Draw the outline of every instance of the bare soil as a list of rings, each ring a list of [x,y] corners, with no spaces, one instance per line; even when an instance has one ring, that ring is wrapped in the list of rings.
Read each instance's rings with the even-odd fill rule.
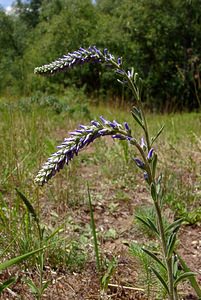
[[[93,178],[92,194],[92,198],[95,198],[94,213],[97,229],[99,232],[105,232],[112,228],[116,229],[116,237],[101,240],[101,252],[104,257],[109,258],[116,257],[118,262],[117,268],[116,268],[106,292],[100,291],[99,274],[97,274],[94,256],[92,252],[85,266],[81,271],[70,271],[63,269],[53,270],[47,265],[45,271],[45,279],[51,282],[41,299],[58,300],[96,300],[100,299],[105,300],[109,299],[122,300],[147,300],[144,291],[144,286],[139,284],[139,276],[142,271],[139,267],[138,261],[129,253],[129,246],[132,241],[147,244],[150,238],[138,230],[134,221],[134,209],[140,205],[145,207],[150,205],[150,200],[146,190],[140,182],[134,187],[133,191],[128,191],[126,187],[122,187],[123,191],[128,194],[128,200],[122,199],[114,199],[114,188],[106,184],[96,168],[96,166],[89,168],[83,165],[81,173],[84,180]],[[183,226],[180,231],[179,238],[180,239],[179,252],[186,261],[192,271],[196,272],[199,284],[201,284],[201,225],[194,226]],[[1,300],[19,299],[30,300],[34,298],[26,284],[21,280],[26,273],[16,267],[11,270],[0,274],[0,282],[6,279],[11,275],[18,274],[19,278],[17,282],[11,289],[7,289],[0,298]],[[81,227],[90,222],[90,213],[87,204],[83,204],[76,208],[62,207],[50,204],[52,210],[56,210],[58,214],[64,215],[68,212],[76,221]],[[180,292],[182,296],[181,299],[190,300],[197,299],[193,291],[187,283],[181,287]],[[27,271],[28,275],[37,280],[37,277],[34,271]],[[111,199],[116,204],[115,209],[111,209]],[[102,194],[101,201],[96,196]],[[167,218],[169,213],[167,209]]]

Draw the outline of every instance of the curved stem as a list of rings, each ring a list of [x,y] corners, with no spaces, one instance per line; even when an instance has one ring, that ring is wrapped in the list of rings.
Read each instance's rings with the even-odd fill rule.
[[[156,213],[157,216],[158,228],[160,236],[160,241],[164,259],[167,267],[168,283],[168,287],[169,289],[168,294],[169,300],[176,300],[178,299],[176,290],[174,288],[174,282],[172,264],[172,257],[168,258],[167,255],[167,246],[164,227],[159,198],[157,194],[156,199],[153,199]],[[124,71],[121,71],[122,75],[126,80],[127,83],[136,99],[138,105],[140,109],[143,123],[143,130],[145,135],[148,151],[152,148],[151,147],[149,132],[148,127],[141,99],[140,90],[138,86],[136,85],[135,80]],[[155,180],[155,176],[148,160],[143,150],[136,140],[129,141],[136,146],[140,153],[145,165],[149,180],[148,181],[149,187],[153,184],[156,185]],[[120,66],[116,62],[112,60],[112,64],[116,69],[121,70]]]

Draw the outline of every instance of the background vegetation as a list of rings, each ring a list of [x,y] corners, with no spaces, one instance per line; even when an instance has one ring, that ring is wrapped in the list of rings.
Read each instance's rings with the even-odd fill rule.
[[[133,162],[134,153],[124,141],[115,142],[110,139],[98,140],[76,158],[45,187],[39,189],[34,183],[34,179],[41,165],[69,133],[80,124],[86,124],[101,115],[110,120],[116,119],[120,122],[128,121],[137,138],[141,134],[128,113],[132,104],[126,105],[132,95],[114,80],[114,76],[99,65],[91,64],[48,78],[37,76],[33,73],[34,68],[51,61],[73,50],[95,44],[101,49],[108,48],[114,55],[124,57],[128,68],[134,66],[145,80],[144,102],[150,111],[148,119],[153,136],[164,123],[165,129],[155,150],[160,152],[159,166],[164,175],[164,189],[165,217],[167,221],[184,217],[184,224],[181,229],[178,249],[193,271],[197,272],[200,283],[200,229],[201,215],[200,206],[201,166],[200,162],[201,140],[201,118],[197,112],[201,107],[200,58],[201,38],[200,34],[201,12],[200,1],[168,0],[96,0],[37,0],[25,1],[16,0],[10,15],[0,8],[0,135],[1,139],[0,152],[0,254],[1,264],[14,257],[23,255],[44,246],[44,250],[27,260],[0,273],[0,299],[30,299],[42,299],[43,293],[56,299],[78,299],[91,295],[91,299],[99,299],[100,285],[100,275],[96,270],[92,235],[90,225],[90,210],[88,200],[87,182],[90,188],[102,269],[102,287],[109,294],[120,293],[116,299],[136,299],[132,286],[137,287],[137,292],[144,291],[140,299],[162,299],[161,290],[150,272],[149,263],[140,251],[139,243],[158,251],[155,240],[150,232],[135,220],[134,215],[155,219],[146,188],[142,186],[142,178]],[[187,284],[179,290],[182,299],[189,299],[191,291]],[[114,291],[115,285],[109,288],[109,282],[124,286],[133,293],[133,298],[123,290]],[[159,115],[156,111],[194,111],[190,113]]]
[[[8,14],[0,8],[0,95],[32,95],[39,90],[49,94],[62,94],[67,87],[83,87],[85,92],[93,98],[130,99],[125,91],[113,81],[110,72],[102,72],[101,66],[91,65],[62,74],[46,79],[37,77],[32,73],[35,67],[58,58],[69,51],[75,50],[81,46],[86,47],[95,44],[100,48],[108,48],[112,53],[126,58],[126,62],[129,67],[134,66],[145,80],[146,92],[146,104],[152,111],[197,110],[201,104],[201,88],[200,75],[201,61],[200,57],[201,49],[201,37],[200,33],[201,19],[201,9],[200,0],[187,1],[179,0],[157,0],[153,1],[145,0],[138,1],[128,0],[97,0],[96,2],[89,0],[31,0],[24,2],[18,0],[13,3],[12,13]]]

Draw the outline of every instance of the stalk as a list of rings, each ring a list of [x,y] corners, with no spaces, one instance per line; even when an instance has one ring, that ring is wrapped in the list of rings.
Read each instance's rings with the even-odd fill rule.
[[[160,235],[161,240],[160,240],[164,258],[165,260],[168,273],[169,296],[169,300],[176,300],[176,298],[174,296],[174,288],[173,281],[172,262],[172,258],[168,259],[167,258],[167,252],[166,241],[164,231],[163,221],[162,219],[161,210],[158,201],[154,201],[155,210],[156,210],[158,224],[158,228]]]
[[[115,139],[124,140],[133,145],[139,150],[140,158],[133,158],[136,164],[144,173],[144,180],[148,183],[153,201],[156,214],[158,229],[148,218],[147,226],[159,235],[159,240],[163,257],[163,261],[157,258],[154,253],[146,251],[154,260],[164,266],[167,271],[168,282],[166,282],[154,267],[153,271],[167,291],[169,300],[178,300],[177,287],[173,287],[182,280],[188,278],[196,292],[200,296],[200,289],[194,277],[191,276],[195,274],[189,271],[184,262],[180,258],[184,271],[180,277],[176,276],[180,274],[173,275],[174,265],[173,252],[176,240],[176,233],[172,230],[169,235],[169,239],[167,238],[163,222],[161,201],[160,188],[160,179],[156,180],[155,177],[157,161],[157,155],[153,153],[152,145],[161,132],[162,127],[153,141],[149,134],[149,129],[143,108],[142,97],[142,82],[137,73],[135,73],[133,68],[127,71],[124,70],[122,64],[122,57],[117,59],[105,48],[103,52],[93,46],[86,49],[81,48],[58,59],[47,65],[35,68],[35,73],[46,75],[50,75],[59,72],[63,72],[76,66],[91,62],[96,63],[103,63],[110,67],[120,76],[122,80],[117,80],[122,84],[130,88],[137,103],[138,108],[134,107],[137,111],[132,112],[134,118],[142,129],[145,137],[146,145],[144,142],[144,137],[142,137],[141,145],[136,138],[132,136],[131,129],[125,121],[123,126],[115,120],[111,121],[106,120],[101,116],[99,121],[92,120],[88,126],[80,125],[78,129],[70,133],[70,137],[65,139],[62,144],[58,146],[58,151],[50,156],[46,163],[42,167],[35,179],[36,183],[42,186],[46,183],[78,154],[80,150],[86,147],[96,139],[102,136],[110,136]],[[91,222],[93,233],[95,254],[96,256],[97,270],[100,271],[101,263],[99,259],[99,252],[96,234],[93,212],[91,205],[90,193],[88,188],[89,201],[91,216]],[[43,253],[41,250],[41,280],[44,260]],[[42,232],[38,222],[38,229],[41,242],[42,244]],[[31,210],[33,215],[32,207],[28,205]],[[173,222],[173,230],[175,225]],[[28,203],[24,200],[26,205]],[[176,228],[178,229],[178,223]]]
[[[96,231],[96,227],[94,217],[92,205],[90,192],[88,183],[87,185],[88,193],[89,208],[90,208],[91,225],[92,233],[94,241],[94,248],[96,260],[96,265],[98,273],[100,274],[101,270],[101,265],[99,255],[99,249],[98,244]]]
[[[169,300],[177,300],[177,293],[174,288],[173,270],[172,267],[172,257],[168,259],[167,256],[167,248],[165,234],[162,216],[161,211],[160,202],[158,196],[159,195],[156,195],[156,199],[153,199],[155,209],[157,218],[158,228],[160,236],[160,240],[162,251],[166,265],[167,269],[169,293]],[[146,123],[146,118],[143,110],[142,103],[139,98],[138,104],[139,102],[144,125],[144,130],[147,146],[149,152],[150,149],[150,141],[147,122]],[[146,167],[148,171],[148,174],[150,174],[149,185],[151,187],[152,183],[155,187],[155,179],[153,173],[153,172],[150,167],[150,165],[148,161],[146,161]]]

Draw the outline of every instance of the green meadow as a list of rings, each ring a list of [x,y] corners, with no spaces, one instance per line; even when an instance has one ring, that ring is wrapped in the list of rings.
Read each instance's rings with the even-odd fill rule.
[[[89,124],[91,120],[97,120],[102,115],[109,120],[116,119],[120,122],[127,121],[131,128],[134,136],[139,139],[141,133],[129,112],[128,105],[103,102],[98,104],[94,101],[88,102],[82,93],[76,94],[71,93],[64,97],[50,96],[16,99],[2,98],[0,104],[0,133],[1,137],[0,150],[0,252],[1,262],[30,252],[45,246],[42,256],[40,252],[0,272],[0,281],[4,282],[13,277],[12,284],[2,291],[2,299],[62,299],[62,295],[69,294],[69,299],[88,299],[86,295],[92,295],[90,299],[99,299],[101,294],[99,282],[100,275],[95,266],[96,260],[93,244],[93,236],[90,225],[91,221],[87,185],[89,187],[93,210],[99,250],[101,258],[102,285],[110,300],[111,293],[119,293],[115,285],[127,286],[126,295],[116,299],[163,299],[155,280],[146,274],[146,260],[138,254],[137,243],[154,245],[154,238],[149,231],[135,221],[135,213],[152,217],[153,213],[147,189],[143,182],[142,174],[138,171],[133,161],[136,153],[126,142],[103,137],[91,144],[85,151],[81,151],[78,156],[43,187],[38,187],[33,181],[42,165],[52,153],[56,152],[56,147],[67,137],[69,132],[77,128],[79,124]],[[159,168],[164,177],[164,188],[165,218],[172,220],[183,217],[184,221],[181,230],[181,243],[178,247],[193,271],[200,273],[199,235],[201,216],[200,204],[201,192],[201,115],[197,113],[184,113],[180,114],[148,114],[149,132],[154,136],[163,124],[164,129],[154,149],[159,152]],[[64,277],[76,280],[72,289],[70,282],[58,281]],[[188,285],[180,291],[184,297],[190,293]],[[74,286],[82,288],[83,298]],[[133,298],[128,298],[128,293],[133,293]],[[136,293],[141,293],[141,298],[137,298]],[[130,264],[121,265],[127,260]],[[43,292],[41,285],[46,284]]]

